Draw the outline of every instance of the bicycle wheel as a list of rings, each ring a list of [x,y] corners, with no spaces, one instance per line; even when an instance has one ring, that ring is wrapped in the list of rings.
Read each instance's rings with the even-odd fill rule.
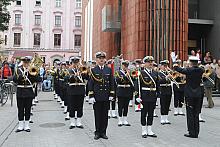
[[[8,100],[8,90],[6,89],[4,90],[2,90],[1,95],[1,106],[4,106]]]

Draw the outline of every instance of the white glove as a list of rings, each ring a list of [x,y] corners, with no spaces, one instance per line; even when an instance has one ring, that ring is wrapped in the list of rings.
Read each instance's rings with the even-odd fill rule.
[[[111,102],[114,98],[113,97],[109,97],[109,99]]]
[[[141,98],[137,98],[136,100],[139,104],[140,102],[141,104],[142,100]]]
[[[94,104],[96,102],[95,98],[90,98],[89,101],[90,104]]]

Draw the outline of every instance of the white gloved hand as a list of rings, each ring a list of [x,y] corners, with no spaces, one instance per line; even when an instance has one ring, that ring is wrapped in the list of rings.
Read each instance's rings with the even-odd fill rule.
[[[111,102],[114,98],[113,97],[109,97],[109,99]]]
[[[94,104],[96,102],[95,98],[90,98],[89,101],[90,104]]]
[[[142,100],[141,98],[137,98],[136,100],[139,104],[140,102],[141,104]]]

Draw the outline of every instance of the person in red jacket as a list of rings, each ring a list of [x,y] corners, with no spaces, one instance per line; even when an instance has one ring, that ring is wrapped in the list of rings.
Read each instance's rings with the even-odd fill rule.
[[[12,77],[12,72],[10,66],[9,68],[9,63],[7,62],[6,61],[3,65],[2,69],[1,70],[1,78],[4,79],[9,79],[7,78]]]

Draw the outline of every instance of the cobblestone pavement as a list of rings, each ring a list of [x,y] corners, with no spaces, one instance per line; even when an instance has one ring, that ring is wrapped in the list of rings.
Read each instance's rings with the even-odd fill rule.
[[[92,106],[87,103],[84,106],[84,115],[82,121],[85,129],[78,129],[78,128],[70,130],[68,129],[70,122],[64,120],[65,115],[63,114],[63,110],[57,102],[53,98],[53,94],[50,92],[43,92],[39,94],[39,103],[34,109],[34,115],[32,118],[35,124],[31,124],[31,133],[24,132],[18,133],[13,132],[17,129],[17,115],[16,104],[12,108],[8,103],[5,107],[0,107],[0,147],[94,147],[129,147],[127,146],[136,147],[177,147],[175,146],[184,147],[220,147],[220,98],[214,98],[215,106],[213,109],[203,108],[202,113],[203,117],[206,121],[205,123],[201,123],[201,132],[198,139],[192,139],[184,137],[183,134],[186,133],[186,117],[182,116],[173,117],[173,112],[172,110],[169,117],[172,124],[164,126],[160,125],[160,119],[155,117],[154,121],[153,130],[158,136],[158,138],[150,138],[142,139],[141,136],[140,113],[134,112],[133,108],[129,108],[129,114],[128,119],[131,125],[130,127],[117,127],[117,119],[110,118],[107,134],[109,138],[108,140],[101,139],[97,141],[93,140],[94,134],[94,118]],[[157,107],[156,112],[159,116],[159,110]],[[205,99],[204,101],[204,106],[207,104]],[[170,107],[173,110],[173,106]]]

